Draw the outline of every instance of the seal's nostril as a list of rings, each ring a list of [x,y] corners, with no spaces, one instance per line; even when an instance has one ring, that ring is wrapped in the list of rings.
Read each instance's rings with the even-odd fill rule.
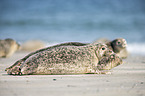
[[[110,58],[114,58],[115,57],[111,55]]]
[[[109,50],[110,53],[113,51]]]

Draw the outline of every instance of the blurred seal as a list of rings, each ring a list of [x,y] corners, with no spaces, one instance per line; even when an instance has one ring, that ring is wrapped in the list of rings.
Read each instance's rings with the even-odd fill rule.
[[[14,52],[20,49],[20,45],[14,40],[9,38],[8,39],[2,40],[0,40],[0,57],[6,58],[12,56]]]

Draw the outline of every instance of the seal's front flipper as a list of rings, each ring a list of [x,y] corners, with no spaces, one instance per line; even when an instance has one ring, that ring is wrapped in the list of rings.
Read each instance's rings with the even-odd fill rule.
[[[95,73],[96,74],[112,74],[110,70],[101,70],[97,69]]]

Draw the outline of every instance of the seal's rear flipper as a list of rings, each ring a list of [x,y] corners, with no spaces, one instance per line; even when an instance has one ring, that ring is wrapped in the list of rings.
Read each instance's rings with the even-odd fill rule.
[[[10,75],[22,75],[21,71],[20,66],[18,66],[7,70],[7,73]]]

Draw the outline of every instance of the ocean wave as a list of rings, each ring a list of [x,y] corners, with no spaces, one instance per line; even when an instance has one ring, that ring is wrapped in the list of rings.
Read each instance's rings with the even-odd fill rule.
[[[130,54],[136,54],[141,55],[145,55],[145,43],[129,43],[127,49]]]

